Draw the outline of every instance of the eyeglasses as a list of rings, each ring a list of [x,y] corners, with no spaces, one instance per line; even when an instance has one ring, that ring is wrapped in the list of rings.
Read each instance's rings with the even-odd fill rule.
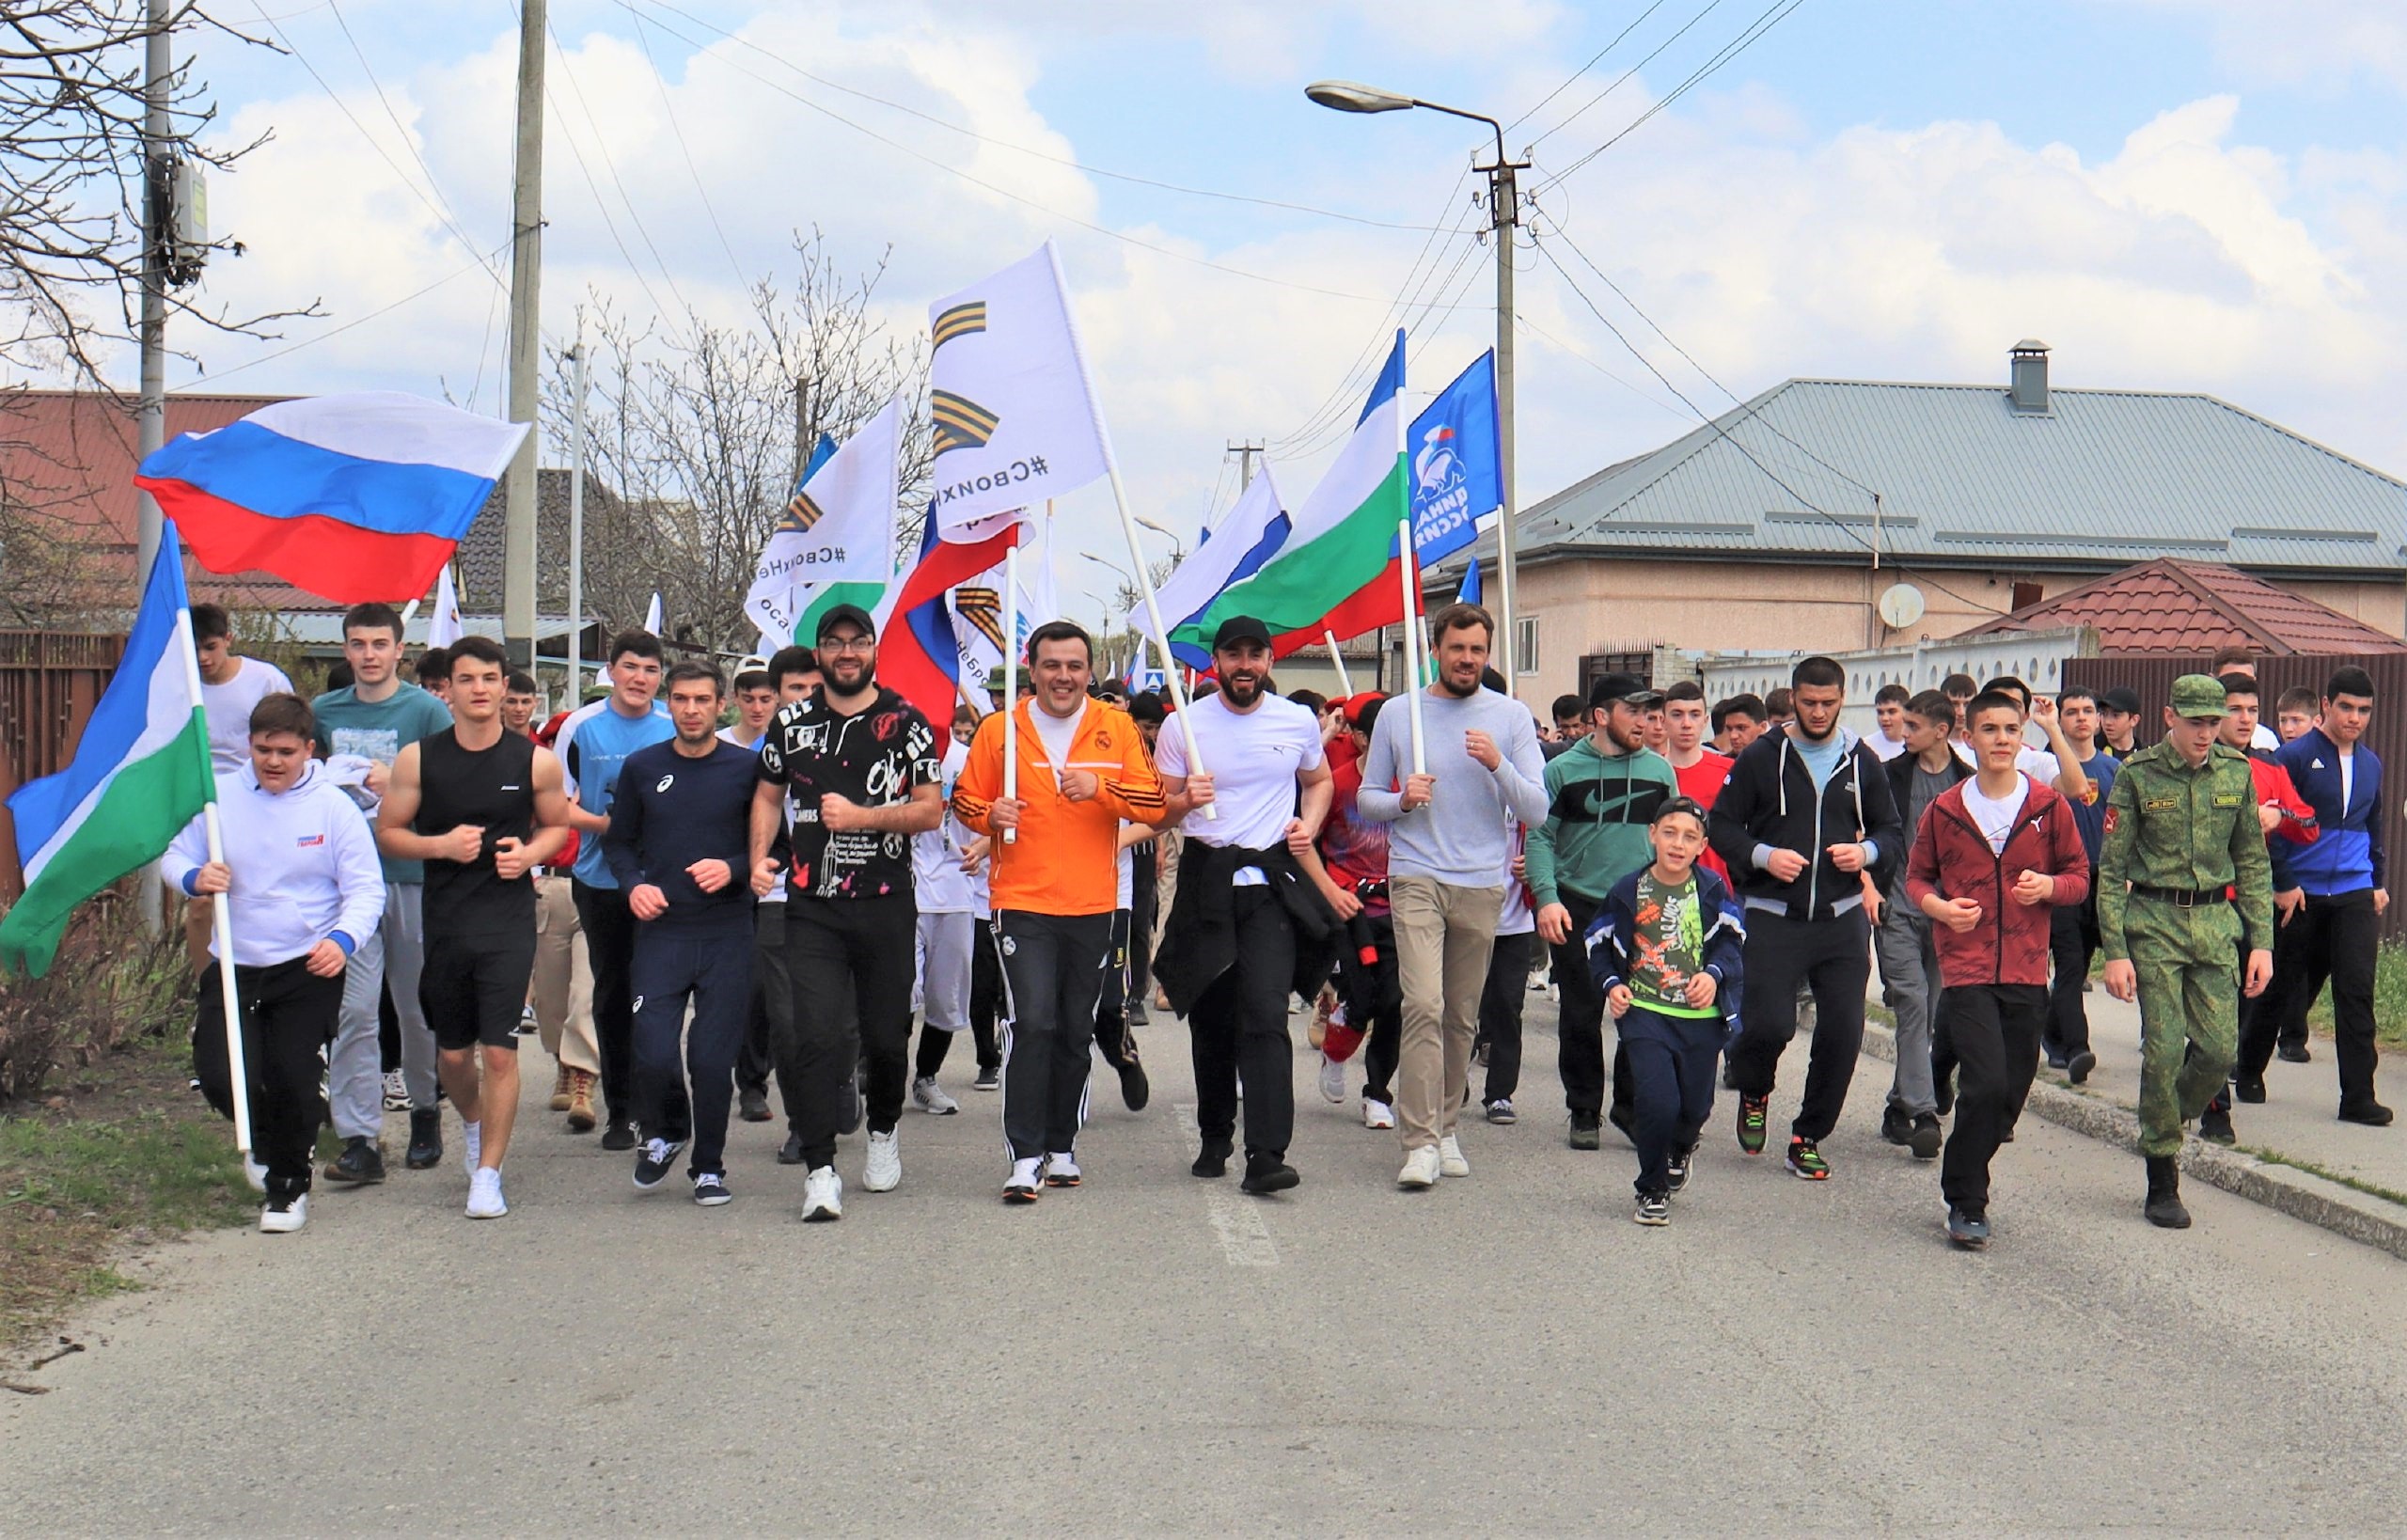
[[[821,651],[830,652],[868,652],[875,647],[874,636],[856,636],[823,637],[818,644]]]

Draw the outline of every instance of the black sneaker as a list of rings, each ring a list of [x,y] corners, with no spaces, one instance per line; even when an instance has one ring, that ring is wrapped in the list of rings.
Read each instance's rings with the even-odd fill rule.
[[[385,1164],[381,1153],[370,1138],[359,1136],[347,1139],[342,1154],[323,1167],[323,1173],[328,1181],[340,1185],[355,1186],[382,1183],[385,1178]]]
[[[636,1131],[631,1122],[614,1118],[608,1123],[601,1139],[599,1147],[606,1152],[623,1152],[633,1150],[637,1143]]]
[[[684,1142],[655,1138],[646,1142],[635,1165],[633,1182],[637,1191],[650,1191],[657,1187],[669,1173]]]
[[[1915,1158],[1926,1161],[1938,1158],[1943,1140],[1943,1129],[1935,1113],[1916,1114],[1911,1120],[1908,1142]]]
[[[1768,1097],[1753,1097],[1741,1095],[1737,1121],[1737,1139],[1741,1152],[1751,1155],[1763,1154],[1767,1140]]]
[[[1670,1219],[1668,1195],[1660,1192],[1640,1194],[1633,1218],[1635,1222],[1643,1226],[1659,1227],[1668,1225]]]
[[[1882,1139],[1893,1145],[1904,1147],[1911,1144],[1913,1119],[1901,1107],[1892,1104],[1884,1107],[1880,1130]]]
[[[1947,1216],[1946,1228],[1950,1240],[1959,1248],[1975,1250],[1985,1249],[1990,1237],[1990,1230],[1984,1210],[1969,1209],[1959,1205],[1951,1205]]]
[[[732,1194],[720,1173],[701,1172],[693,1176],[693,1200],[699,1206],[720,1206],[732,1202]]]
[[[2236,1135],[2228,1111],[2210,1107],[2199,1116],[2197,1133],[2199,1139],[2228,1147],[2236,1143]]]
[[[2282,1043],[2277,1047],[2277,1057],[2285,1062],[2304,1063],[2312,1061],[2312,1054],[2305,1043]]]
[[[1792,1138],[1786,1159],[1786,1167],[1792,1174],[1804,1181],[1826,1181],[1830,1174],[1830,1168],[1818,1150],[1817,1141],[1801,1138]]]
[[[1684,1190],[1690,1180],[1693,1152],[1691,1148],[1675,1148],[1667,1154],[1666,1171],[1669,1192],[1678,1193]]]
[[[1234,1151],[1233,1139],[1226,1137],[1204,1136],[1199,1155],[1190,1167],[1191,1173],[1200,1178],[1219,1178],[1225,1174],[1228,1161]]]
[[[2360,1105],[2342,1108],[2338,1113],[2338,1121],[2374,1127],[2389,1126],[2393,1120],[2392,1110],[2385,1106],[2376,1103],[2369,1102]]]
[[[738,1094],[739,1117],[744,1122],[754,1123],[771,1121],[772,1115],[765,1090],[746,1087],[740,1090]]]
[[[1000,1076],[999,1065],[981,1065],[972,1083],[972,1090],[983,1092],[999,1092],[1000,1087]]]
[[[1574,1109],[1568,1117],[1567,1145],[1573,1150],[1595,1151],[1600,1148],[1601,1121],[1597,1112]]]
[[[1137,1057],[1132,1051],[1116,1066],[1125,1106],[1132,1112],[1143,1110],[1150,1101],[1150,1086],[1148,1076]]]
[[[2069,1085],[2079,1085],[2084,1084],[2096,1064],[2096,1054],[2088,1048],[2080,1048],[2069,1054],[2064,1068]]]
[[[405,1166],[415,1171],[431,1170],[440,1164],[443,1153],[439,1109],[429,1108],[422,1110],[413,1109],[410,1115],[411,1138],[405,1155]]]
[[[2064,1070],[2069,1066],[2069,1054],[2060,1046],[2053,1045],[2043,1045],[2046,1065],[2050,1068],[2060,1071]]]
[[[1282,1153],[1262,1152],[1248,1152],[1245,1174],[1240,1183],[1241,1191],[1254,1195],[1266,1195],[1294,1188],[1300,1181],[1299,1172],[1283,1162]]]
[[[804,1154],[802,1141],[798,1132],[792,1132],[779,1150],[776,1159],[780,1165],[798,1166],[804,1163]]]
[[[2266,1086],[2261,1075],[2243,1070],[2237,1071],[2232,1082],[2233,1095],[2236,1102],[2245,1104],[2263,1104],[2266,1100]]]

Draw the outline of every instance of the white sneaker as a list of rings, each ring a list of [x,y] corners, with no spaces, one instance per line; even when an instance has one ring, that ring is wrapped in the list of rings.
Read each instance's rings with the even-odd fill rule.
[[[244,1154],[242,1158],[245,1183],[252,1190],[265,1194],[266,1168],[248,1154]]]
[[[903,1168],[900,1156],[898,1132],[890,1131],[882,1134],[873,1131],[869,1136],[863,1180],[864,1189],[873,1192],[890,1191],[900,1185],[903,1175]]]
[[[1471,1173],[1471,1168],[1460,1148],[1457,1135],[1442,1136],[1438,1147],[1439,1170],[1443,1176],[1450,1178],[1468,1177]]]
[[[1345,1099],[1345,1064],[1343,1060],[1333,1059],[1324,1053],[1320,1057],[1320,1092],[1323,1101],[1341,1102]]]
[[[831,1165],[812,1168],[806,1177],[806,1189],[802,1218],[807,1222],[841,1220],[842,1183]]]
[[[470,1190],[465,1211],[467,1217],[473,1218],[494,1218],[506,1216],[508,1209],[503,1193],[500,1172],[496,1169],[479,1167],[472,1173]]]
[[[1427,1188],[1436,1186],[1441,1174],[1440,1155],[1435,1146],[1423,1146],[1409,1151],[1397,1179],[1398,1186],[1406,1188]]]
[[[462,1142],[465,1169],[472,1174],[480,1169],[481,1151],[481,1124],[464,1122]]]
[[[1082,1184],[1082,1173],[1072,1154],[1056,1152],[1046,1155],[1043,1169],[1043,1182],[1047,1187],[1077,1187]]]
[[[400,1070],[385,1072],[383,1077],[383,1108],[386,1111],[408,1110],[411,1105],[404,1076]]]
[[[260,1221],[260,1231],[271,1234],[287,1234],[300,1231],[307,1223],[307,1193],[296,1195],[285,1202],[271,1201],[262,1209]]]
[[[1392,1130],[1397,1127],[1392,1107],[1388,1103],[1373,1099],[1366,1096],[1362,1104],[1363,1124],[1366,1129],[1378,1130]]]
[[[912,1098],[915,1104],[929,1114],[940,1116],[955,1115],[959,1110],[959,1104],[944,1092],[936,1080],[931,1076],[916,1078],[912,1084]]]

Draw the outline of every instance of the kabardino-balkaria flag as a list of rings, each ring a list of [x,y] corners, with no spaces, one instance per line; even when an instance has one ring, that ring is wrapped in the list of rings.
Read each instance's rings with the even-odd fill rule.
[[[176,526],[168,523],[122,655],[65,769],[22,787],[8,798],[26,888],[0,920],[0,960],[39,977],[48,970],[75,905],[156,858],[215,794]]]

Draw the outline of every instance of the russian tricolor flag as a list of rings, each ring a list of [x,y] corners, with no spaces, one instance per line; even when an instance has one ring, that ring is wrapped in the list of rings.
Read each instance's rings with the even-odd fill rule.
[[[194,557],[211,572],[265,571],[336,603],[401,602],[424,596],[521,445],[531,425],[500,421],[404,393],[365,392],[275,402],[216,432],[179,436],[144,460],[134,479],[179,526]]]

